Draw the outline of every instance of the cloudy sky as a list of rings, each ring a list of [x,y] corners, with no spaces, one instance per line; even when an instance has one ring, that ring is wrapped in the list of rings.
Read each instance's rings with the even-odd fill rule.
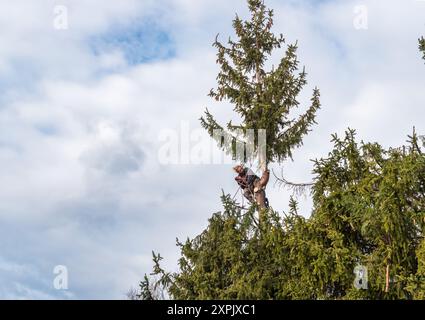
[[[178,254],[174,238],[186,239],[201,232],[212,213],[220,210],[220,190],[233,194],[236,190],[230,164],[198,164],[188,155],[202,138],[198,119],[206,106],[222,120],[231,116],[231,107],[225,103],[216,104],[206,96],[214,85],[217,69],[212,42],[218,32],[225,39],[232,34],[231,21],[236,12],[246,18],[247,11],[244,0],[129,0],[111,1],[89,0],[36,1],[24,0],[0,1],[0,298],[46,299],[65,298],[98,299],[121,299],[151,268],[151,250],[159,251],[165,258],[164,265],[171,270],[176,270]],[[283,169],[287,178],[296,181],[311,181],[312,159],[325,156],[330,149],[330,133],[343,133],[347,127],[356,128],[360,139],[379,142],[388,147],[403,144],[414,125],[424,135],[425,67],[417,49],[417,38],[425,32],[425,0],[268,0],[266,4],[275,9],[275,31],[284,34],[289,43],[299,40],[299,58],[307,70],[309,83],[302,95],[301,102],[307,102],[314,86],[320,87],[323,106],[318,115],[318,124],[295,155],[293,163],[284,163]],[[159,158],[165,139],[174,132],[183,154],[170,165]],[[273,187],[273,181],[268,190],[270,202],[279,211],[286,211],[289,192]],[[64,265],[68,272],[68,290],[57,290],[54,286],[54,267]],[[309,215],[310,198],[299,198],[305,216]]]

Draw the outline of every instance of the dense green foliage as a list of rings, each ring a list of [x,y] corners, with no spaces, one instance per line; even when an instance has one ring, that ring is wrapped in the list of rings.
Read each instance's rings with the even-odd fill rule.
[[[292,199],[289,212],[281,218],[279,214],[272,210],[264,213],[260,225],[255,208],[243,213],[227,195],[222,197],[224,211],[213,215],[207,228],[197,237],[184,243],[178,243],[181,249],[180,272],[170,274],[163,272],[156,258],[155,274],[161,275],[161,284],[175,299],[348,299],[425,298],[425,244],[424,240],[425,224],[425,158],[418,145],[417,137],[414,133],[405,147],[385,150],[378,144],[356,144],[353,130],[348,130],[344,139],[333,136],[334,148],[327,158],[314,161],[315,182],[312,192],[314,203],[312,216],[307,219],[298,214],[296,202]],[[354,270],[357,264],[368,268],[368,290],[356,289],[353,284],[355,277]],[[389,268],[389,291],[385,292],[387,264]],[[142,283],[143,293],[147,289]]]
[[[295,118],[291,111],[299,106],[297,99],[298,95],[306,84],[306,70],[298,71],[299,65],[296,54],[297,44],[289,45],[279,64],[266,71],[264,67],[274,51],[281,48],[285,41],[282,35],[276,36],[271,31],[273,24],[273,11],[267,9],[262,0],[248,0],[248,4],[252,19],[244,21],[237,16],[233,22],[233,26],[238,39],[235,43],[230,38],[227,47],[217,40],[213,45],[218,49],[217,62],[220,67],[220,71],[217,78],[218,86],[216,90],[211,90],[210,96],[218,101],[226,100],[234,105],[234,111],[241,117],[241,123],[235,126],[230,120],[227,125],[227,133],[236,140],[240,142],[240,133],[245,134],[247,129],[260,130],[266,130],[266,153],[264,161],[268,163],[274,161],[280,162],[291,156],[291,149],[301,145],[303,136],[307,134],[311,126],[315,121],[315,115],[320,106],[319,91],[315,88],[311,101],[311,105],[304,113]],[[214,138],[214,130],[223,128],[207,109],[205,117],[201,118],[201,124]],[[235,144],[229,145],[222,144],[221,138],[220,145],[228,152],[233,152],[233,156],[238,156],[234,151]],[[243,154],[244,158],[239,160],[245,161],[247,155]],[[259,145],[255,141],[254,150]]]

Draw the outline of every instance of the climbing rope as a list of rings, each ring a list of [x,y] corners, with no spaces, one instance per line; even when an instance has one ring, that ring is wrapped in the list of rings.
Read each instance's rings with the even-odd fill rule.
[[[232,200],[233,202],[236,198],[239,192],[240,192],[241,196],[241,206],[235,206],[238,208],[243,210],[247,210],[249,209],[245,208],[244,201],[245,198],[242,190],[241,187],[239,187],[232,198]]]
[[[236,196],[239,191],[240,189],[241,191],[241,187],[239,187],[232,198],[232,200],[235,200]]]

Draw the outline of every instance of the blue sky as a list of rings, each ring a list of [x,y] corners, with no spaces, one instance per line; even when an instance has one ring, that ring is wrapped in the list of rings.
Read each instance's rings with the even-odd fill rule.
[[[127,0],[108,2],[97,0],[65,0],[60,3],[68,8],[68,30],[58,30],[53,27],[55,1],[18,0],[13,2],[0,1],[0,180],[3,186],[0,190],[0,298],[43,299],[71,298],[94,299],[121,299],[151,268],[151,250],[160,252],[168,269],[176,270],[178,254],[174,238],[186,239],[201,232],[212,213],[220,210],[219,197],[222,189],[232,194],[236,191],[230,165],[163,165],[158,161],[159,137],[164,130],[179,130],[183,122],[193,130],[199,130],[199,118],[206,106],[222,120],[232,116],[232,108],[225,103],[217,104],[206,96],[215,83],[217,69],[212,41],[218,32],[225,39],[232,34],[231,21],[237,11],[244,18],[247,12],[244,1],[208,0]],[[311,181],[311,159],[326,155],[330,147],[330,133],[341,133],[349,126],[357,129],[360,138],[390,146],[402,145],[415,124],[419,133],[424,134],[425,69],[417,48],[417,38],[425,32],[425,3],[413,0],[361,1],[288,1],[268,0],[266,4],[275,9],[275,32],[283,32],[289,43],[298,40],[301,64],[306,65],[309,83],[302,95],[301,102],[305,105],[314,86],[321,88],[323,109],[318,114],[318,124],[301,149],[296,151],[293,163],[284,163],[283,168],[289,180]],[[53,268],[58,265],[67,266],[69,278],[69,290],[58,290],[53,287]],[[289,193],[270,186],[268,192],[271,203],[279,212],[287,209]],[[353,26],[358,5],[367,9],[368,28],[360,30]],[[300,197],[303,215],[309,216],[311,199]]]
[[[141,22],[127,23],[121,26],[113,26],[103,34],[94,36],[89,39],[89,44],[93,51],[94,55],[99,56],[107,52],[117,50],[122,52],[124,58],[130,66],[162,60],[170,59],[176,56],[176,49],[172,38],[167,29],[162,29],[156,22],[155,17],[141,19]]]

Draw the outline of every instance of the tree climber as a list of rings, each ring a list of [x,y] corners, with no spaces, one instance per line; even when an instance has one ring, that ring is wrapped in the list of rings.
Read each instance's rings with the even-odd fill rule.
[[[256,175],[250,168],[247,168],[242,165],[238,165],[232,169],[239,175],[234,178],[242,190],[245,197],[250,203],[256,202],[260,208],[268,208],[269,206],[268,199],[266,198],[265,189],[267,184],[269,180],[269,170],[265,170],[261,178]]]

